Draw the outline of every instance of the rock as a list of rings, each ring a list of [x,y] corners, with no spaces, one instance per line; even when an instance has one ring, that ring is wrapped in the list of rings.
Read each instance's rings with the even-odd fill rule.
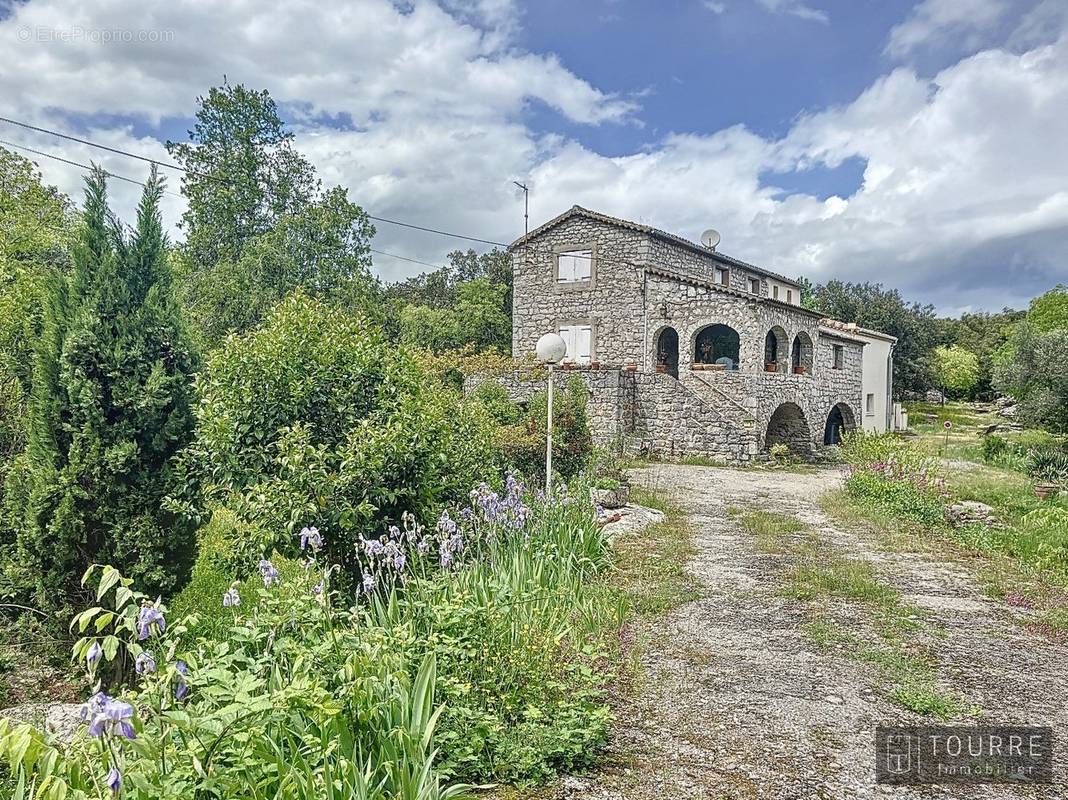
[[[995,415],[1006,418],[1015,418],[1018,413],[1018,407],[1016,404],[999,407]]]
[[[944,402],[944,396],[942,392],[938,390],[933,389],[926,392],[925,397],[926,402],[931,403],[938,403],[940,404]]]
[[[988,527],[999,523],[992,507],[986,504],[975,501],[962,501],[951,505],[946,510],[947,520],[955,527],[960,527],[971,524],[981,524]]]
[[[31,703],[0,710],[0,717],[9,719],[15,723],[28,723],[54,736],[61,741],[69,741],[83,721],[81,716],[82,704],[72,703]]]

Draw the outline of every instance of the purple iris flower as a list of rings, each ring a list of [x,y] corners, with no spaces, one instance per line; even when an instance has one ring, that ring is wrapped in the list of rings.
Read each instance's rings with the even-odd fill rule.
[[[105,780],[107,786],[113,794],[117,796],[120,793],[122,784],[122,777],[120,772],[117,767],[112,766]]]
[[[94,641],[91,645],[86,655],[87,668],[92,671],[100,660],[103,654],[103,649],[98,641]]]
[[[153,603],[146,601],[141,608],[137,625],[139,640],[144,640],[154,633],[163,633],[166,628],[166,622],[162,614],[157,607]]]
[[[136,738],[136,734],[130,721],[133,719],[133,709],[131,705],[103,695],[99,710],[93,716],[88,728],[88,733],[94,737],[99,737],[106,733],[118,735],[131,740]]]
[[[430,547],[430,543],[427,537],[423,536],[420,540],[417,545],[417,550],[421,555],[425,555],[429,551]]]
[[[174,690],[175,699],[181,701],[189,694],[189,688],[188,684],[184,679],[188,672],[187,666],[184,661],[179,660],[176,664],[176,669],[179,674]]]
[[[148,674],[155,673],[157,669],[157,665],[153,655],[150,651],[144,651],[135,658],[135,670],[137,674]]]
[[[323,539],[317,527],[312,526],[303,528],[300,534],[300,546],[302,551],[309,547],[314,551],[318,551],[323,546]]]
[[[318,596],[322,595],[324,588],[324,581],[321,581],[312,588],[312,594]]]
[[[259,572],[266,588],[270,588],[274,584],[280,582],[279,573],[270,560],[264,559],[259,562]]]
[[[365,552],[372,557],[381,556],[385,548],[381,541],[377,539],[370,539],[372,540],[363,539],[362,542]]]
[[[370,593],[375,587],[376,583],[375,579],[373,575],[368,573],[363,576],[363,581],[362,583],[364,591]]]
[[[235,585],[233,585],[223,594],[222,601],[223,608],[238,607],[241,603],[241,599],[238,590]]]

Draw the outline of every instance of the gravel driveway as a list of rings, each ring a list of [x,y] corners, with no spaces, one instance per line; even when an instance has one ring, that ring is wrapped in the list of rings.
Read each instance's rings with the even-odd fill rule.
[[[642,658],[645,677],[637,693],[620,710],[608,757],[609,765],[593,776],[566,779],[557,791],[562,798],[798,798],[1068,798],[1065,757],[1068,748],[1068,648],[1027,632],[1012,620],[1012,610],[983,596],[967,565],[931,552],[896,552],[883,549],[871,531],[839,530],[819,508],[820,495],[840,485],[840,473],[833,469],[807,473],[749,472],[715,468],[659,465],[634,472],[634,480],[669,495],[684,509],[695,528],[697,555],[689,566],[705,595],[645,624]],[[879,579],[900,591],[905,600],[926,610],[928,623],[940,630],[933,652],[939,684],[967,699],[971,710],[957,721],[1054,725],[1060,746],[1055,768],[1060,782],[1052,787],[979,786],[889,787],[874,784],[874,728],[880,722],[910,724],[924,720],[878,693],[878,675],[871,665],[815,644],[802,630],[811,613],[805,602],[785,597],[780,592],[791,555],[759,552],[751,536],[726,513],[729,506],[755,507],[798,517],[825,547],[874,563]]]

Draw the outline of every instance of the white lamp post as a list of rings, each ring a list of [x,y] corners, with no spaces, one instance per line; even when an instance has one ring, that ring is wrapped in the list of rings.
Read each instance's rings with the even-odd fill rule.
[[[551,493],[552,457],[553,405],[553,367],[562,361],[566,354],[566,343],[557,333],[547,333],[540,338],[536,345],[536,351],[537,359],[548,368],[547,426],[546,465],[546,477],[545,490],[547,498]]]

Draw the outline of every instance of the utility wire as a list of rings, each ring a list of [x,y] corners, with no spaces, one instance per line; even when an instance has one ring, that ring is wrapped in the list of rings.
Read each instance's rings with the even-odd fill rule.
[[[230,182],[223,178],[204,174],[173,163],[161,161],[95,142],[9,118],[0,116],[0,122],[6,123],[104,150],[116,154],[132,158],[203,178],[226,182]],[[375,221],[453,238],[507,248],[507,243],[442,230],[384,217],[368,214],[369,218]],[[40,155],[65,160],[57,156],[35,151]],[[67,161],[76,166],[85,166]]]
[[[4,140],[0,138],[0,145],[18,149],[84,169],[92,169],[91,166],[59,156]],[[144,187],[146,184],[141,181],[108,171],[104,170],[105,174],[114,178]],[[164,188],[163,192],[169,195],[181,198],[180,194],[168,191]]]

